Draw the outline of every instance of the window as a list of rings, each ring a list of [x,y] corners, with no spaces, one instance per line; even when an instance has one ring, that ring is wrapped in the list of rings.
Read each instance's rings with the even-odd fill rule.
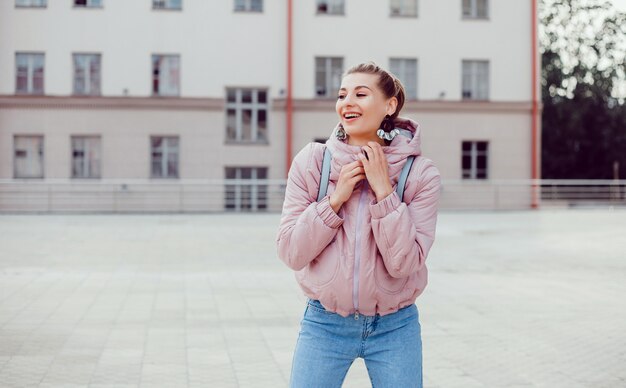
[[[152,159],[151,178],[179,178],[179,173],[178,161],[179,159],[179,138],[176,136],[162,137],[164,136],[153,136],[151,139],[151,149]]]
[[[339,89],[341,85],[341,78],[343,70],[343,58],[319,57],[315,57],[315,64],[316,72],[315,76],[316,88],[315,92],[317,97],[332,97]]]
[[[257,180],[262,180],[267,179],[267,167],[225,167],[225,174],[226,180],[239,180],[239,182],[233,182],[225,185],[225,209],[239,211],[255,211],[267,209],[267,204],[268,200],[267,196],[268,192],[266,184],[259,184]],[[240,181],[243,180],[250,181],[250,185]]]
[[[405,87],[406,99],[417,99],[417,59],[391,58],[390,61],[390,72],[397,76],[404,86]]]
[[[16,94],[44,94],[44,54],[36,53],[16,53]]]
[[[46,7],[47,5],[47,0],[16,0],[15,3],[16,7]]]
[[[227,92],[227,142],[237,142],[266,143],[268,139],[267,134],[267,115],[268,111],[267,94],[267,90],[263,89],[257,89],[229,88]]]
[[[72,152],[72,178],[101,178],[101,138],[98,136],[71,136]]]
[[[234,5],[234,10],[237,12],[263,12],[263,0],[235,0]]]
[[[489,99],[489,61],[482,61],[464,60],[462,63],[462,98],[470,100],[485,100]]]
[[[462,141],[462,175],[463,179],[488,179],[488,142],[484,141]]]
[[[417,17],[417,0],[390,0],[390,16],[398,16]]]
[[[182,8],[182,0],[154,0],[152,1],[153,9],[164,9],[181,10]]]
[[[28,136],[16,135],[14,138],[14,178],[44,178],[43,159],[43,136]]]
[[[74,0],[74,6],[77,7],[97,8],[102,7],[102,0]]]
[[[462,0],[463,18],[474,19],[484,19],[488,18],[488,0]]]
[[[101,56],[98,54],[73,54],[74,74],[74,95],[100,95],[101,67]]]
[[[317,0],[317,14],[329,14],[342,15],[346,12],[344,11],[345,5],[345,0]]]
[[[160,96],[179,96],[180,62],[180,55],[152,55],[153,87],[153,95]]]

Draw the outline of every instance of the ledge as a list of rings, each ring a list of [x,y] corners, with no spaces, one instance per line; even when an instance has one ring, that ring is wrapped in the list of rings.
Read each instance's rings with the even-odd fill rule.
[[[0,109],[7,108],[48,109],[147,109],[170,110],[204,110],[208,111],[219,110],[225,110],[225,101],[221,98],[192,98],[170,97],[110,97],[88,96],[34,96],[12,95],[0,95]]]
[[[403,111],[416,111],[427,112],[431,111],[440,112],[475,112],[479,113],[486,112],[513,113],[527,113],[531,111],[532,105],[530,101],[510,101],[505,102],[483,101],[452,101],[430,100],[409,100],[404,103]],[[334,111],[336,100],[333,98],[322,98],[318,99],[294,99],[292,103],[294,110],[299,111]],[[286,110],[286,99],[274,99],[272,106],[272,110]],[[539,108],[542,108],[540,103]]]

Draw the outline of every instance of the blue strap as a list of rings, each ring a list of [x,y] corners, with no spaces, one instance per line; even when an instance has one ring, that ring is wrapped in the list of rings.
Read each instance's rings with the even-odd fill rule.
[[[403,201],[403,197],[405,189],[406,181],[408,176],[415,157],[414,155],[408,157],[404,165],[399,178],[396,190],[398,196],[401,201]]]
[[[320,182],[317,199],[318,203],[325,197],[328,187],[330,172],[332,155],[328,147],[325,147],[324,155],[322,163]],[[403,197],[405,189],[406,182],[411,168],[415,158],[415,156],[409,156],[406,161],[401,172],[396,190],[397,193],[400,200],[403,201]]]
[[[328,147],[325,147],[324,156],[322,164],[320,182],[317,199],[317,202],[319,202],[325,197],[327,190],[330,177],[331,159],[332,155]]]

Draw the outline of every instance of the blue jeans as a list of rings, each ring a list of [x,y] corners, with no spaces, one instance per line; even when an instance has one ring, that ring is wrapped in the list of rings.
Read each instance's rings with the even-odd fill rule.
[[[394,313],[383,316],[368,316],[360,315],[356,320],[354,314],[345,318],[338,314],[326,311],[319,301],[309,299],[304,313],[293,359],[290,384],[291,388],[334,387],[341,387],[350,366],[358,356],[364,359],[373,388],[386,387],[422,387],[422,353],[421,330],[416,304],[405,307]]]

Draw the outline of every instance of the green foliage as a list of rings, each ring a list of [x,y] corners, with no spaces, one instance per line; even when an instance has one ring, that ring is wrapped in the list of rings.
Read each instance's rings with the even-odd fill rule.
[[[540,12],[540,39],[542,58],[542,98],[543,106],[542,129],[542,179],[613,179],[613,165],[615,161],[619,162],[621,179],[626,179],[626,106],[624,102],[626,95],[626,13],[614,11],[609,2],[600,0],[542,0]]]

